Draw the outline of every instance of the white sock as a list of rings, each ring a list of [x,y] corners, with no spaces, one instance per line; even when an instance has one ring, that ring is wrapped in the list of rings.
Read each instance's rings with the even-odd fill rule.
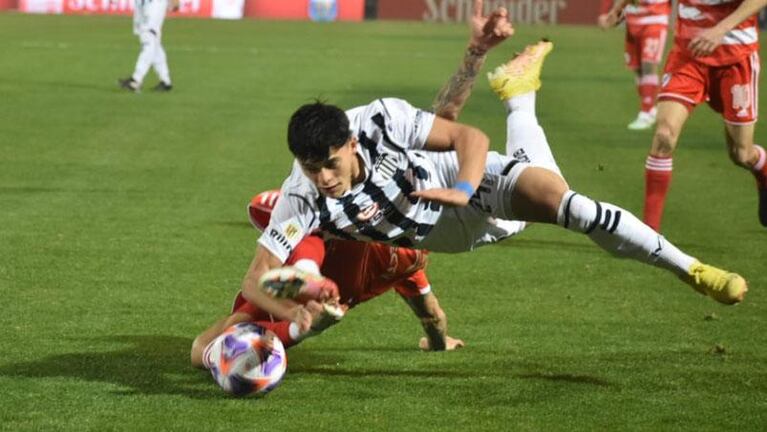
[[[153,33],[147,31],[140,33],[139,37],[141,42],[141,50],[137,60],[134,72],[132,76],[133,80],[140,84],[142,83],[145,76],[152,64],[159,41]]]
[[[291,339],[295,341],[299,339],[300,335],[301,336],[299,327],[295,322],[291,322],[288,329],[289,335]]]
[[[508,99],[505,103],[514,105],[507,116],[507,129],[506,154],[519,160],[551,170],[562,176],[561,172],[555,160],[543,129],[539,124],[535,112],[535,91]],[[532,107],[528,106],[532,102]]]
[[[169,68],[167,62],[167,57],[164,49],[161,43],[158,44],[155,54],[154,60],[152,64],[160,80],[165,83],[171,85],[171,81],[169,72]]]
[[[507,111],[511,113],[517,111],[526,112],[535,116],[536,96],[536,91],[532,91],[524,94],[514,96],[504,101]]]
[[[595,201],[569,190],[560,204],[557,216],[557,223],[570,230],[587,234],[593,241],[605,250],[616,256],[631,258],[669,270],[678,275],[685,275],[696,259],[684,253],[662,236],[643,223],[632,214],[625,210],[612,204]]]

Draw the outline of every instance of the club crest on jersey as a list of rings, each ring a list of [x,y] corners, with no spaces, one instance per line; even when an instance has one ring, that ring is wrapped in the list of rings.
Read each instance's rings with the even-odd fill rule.
[[[379,205],[377,203],[373,203],[359,212],[356,217],[359,222],[369,222],[374,223],[382,217]]]
[[[376,159],[374,165],[374,171],[384,179],[387,180],[391,179],[396,172],[397,169],[397,165],[390,155],[384,154],[380,154]]]

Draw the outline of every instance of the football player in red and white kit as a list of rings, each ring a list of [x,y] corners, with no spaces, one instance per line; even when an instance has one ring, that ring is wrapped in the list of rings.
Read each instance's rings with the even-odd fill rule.
[[[758,107],[759,48],[756,13],[767,4],[767,0],[680,0],[673,47],[666,62],[658,100],[657,125],[645,167],[646,188],[645,195],[644,222],[659,231],[665,201],[671,180],[673,154],[682,128],[694,107],[705,101],[723,117],[726,141],[730,158],[735,164],[752,172],[756,179],[759,198],[759,219],[762,226],[767,226],[767,168],[765,150],[754,143],[754,131]],[[630,0],[621,0],[625,5]]]
[[[651,128],[655,122],[656,116],[656,98],[659,87],[659,68],[666,40],[671,4],[671,0],[639,0],[634,4],[624,6],[622,2],[613,2],[613,0],[602,0],[602,13],[598,18],[598,25],[604,29],[614,26],[625,19],[626,23],[625,54],[626,66],[636,74],[636,85],[640,101],[640,110],[635,120],[628,124],[628,130],[643,130]]]
[[[305,272],[317,275],[311,283],[323,285],[316,291],[325,291],[334,301],[334,305],[323,304],[320,299],[307,299],[300,310],[308,312],[294,321],[276,320],[268,313],[245,301],[241,293],[237,294],[230,315],[216,322],[197,337],[193,343],[191,358],[194,367],[204,366],[203,357],[207,345],[230,326],[242,322],[253,322],[271,331],[280,338],[286,349],[307,338],[318,334],[339,321],[347,310],[393,289],[407,302],[421,322],[426,334],[419,342],[419,347],[424,350],[452,350],[464,346],[464,341],[447,336],[447,319],[430,287],[425,271],[427,260],[427,253],[423,251],[355,241],[333,240],[326,242],[319,236],[312,235],[307,237],[298,245],[286,264]],[[279,196],[279,191],[268,191],[256,195],[248,206],[250,220],[256,228],[263,231],[267,226],[271,211]],[[301,319],[309,320],[304,327],[299,323]]]

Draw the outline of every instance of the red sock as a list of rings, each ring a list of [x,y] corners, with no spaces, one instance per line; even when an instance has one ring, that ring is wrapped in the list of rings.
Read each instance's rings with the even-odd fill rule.
[[[659,80],[657,75],[652,74],[650,75],[645,75],[640,78],[638,82],[638,91],[640,98],[640,108],[642,112],[650,112],[653,108],[655,106],[656,98],[659,88]]]
[[[645,173],[645,192],[644,223],[659,232],[666,196],[670,185],[672,174],[672,157],[662,158],[649,155],[646,160]]]
[[[282,342],[284,347],[287,348],[295,345],[295,341],[293,339],[290,335],[289,329],[291,322],[289,321],[255,321],[255,324],[259,325],[275,333]]]

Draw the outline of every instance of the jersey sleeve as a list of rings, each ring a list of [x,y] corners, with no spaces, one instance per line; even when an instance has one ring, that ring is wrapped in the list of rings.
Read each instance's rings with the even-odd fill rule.
[[[394,290],[404,297],[410,298],[425,295],[431,292],[431,287],[425,272],[424,270],[419,270],[414,273],[405,279],[401,280],[394,284]]]
[[[304,271],[319,275],[325,257],[326,251],[324,241],[318,234],[311,234],[302,239],[295,248],[294,252],[290,255],[285,264],[294,266]]]
[[[405,150],[410,149],[420,150],[424,148],[425,144],[433,126],[435,115],[429,112],[414,107],[405,100],[393,98],[385,98],[378,101],[382,107],[381,112],[385,122],[386,132],[394,144],[400,143]]]
[[[295,165],[290,177],[285,182],[281,190],[280,197],[273,210],[269,224],[258,240],[259,244],[276,256],[283,264],[288,258],[295,250],[298,244],[318,226],[318,221],[315,200],[310,186],[305,183],[309,181],[301,174],[300,169]]]

